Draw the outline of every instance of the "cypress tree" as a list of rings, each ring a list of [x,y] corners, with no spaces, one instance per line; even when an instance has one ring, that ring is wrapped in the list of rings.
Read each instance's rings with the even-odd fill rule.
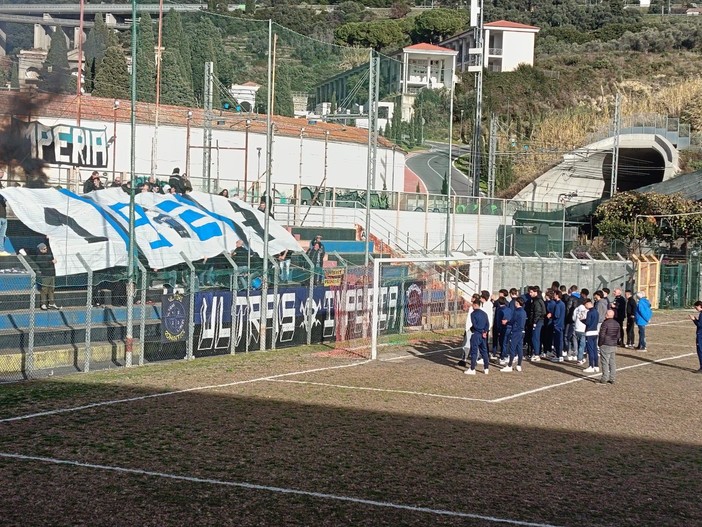
[[[19,70],[18,61],[13,61],[11,72],[10,81],[11,88],[15,89],[19,89]]]
[[[206,62],[213,62],[213,73],[217,79],[218,65],[216,50],[223,50],[224,46],[222,37],[220,31],[212,22],[209,18],[203,18],[197,25],[194,32],[197,35],[198,39],[188,39],[191,51],[193,91],[197,101],[204,101],[204,66]],[[219,100],[218,91],[215,86],[214,93],[214,107],[219,106]]]
[[[138,100],[142,101],[151,102],[155,102],[155,78],[156,74],[155,57],[154,37],[151,17],[147,14],[142,14],[137,27],[138,34],[137,51],[136,58],[137,62],[136,73],[137,95]]]
[[[117,39],[113,31],[105,25],[102,14],[96,14],[94,27],[90,31],[83,45],[85,76],[85,90],[90,93],[94,87],[94,79],[96,74],[105,55],[107,48],[117,44]]]
[[[101,97],[124,99],[128,98],[130,94],[130,76],[128,72],[127,62],[122,49],[118,46],[112,46],[107,49],[99,69],[94,80],[94,84],[93,95]]]
[[[71,75],[68,62],[66,36],[61,28],[57,26],[57,29],[53,32],[49,49],[40,74],[39,88],[43,90],[52,93],[70,93],[75,90],[75,80]]]
[[[169,104],[183,106],[193,106],[193,95],[191,86],[186,81],[183,76],[182,72],[177,63],[179,55],[178,51],[169,51],[167,48],[162,54],[161,101],[164,104]]]
[[[163,27],[162,44],[166,50],[173,52],[177,51],[177,55],[174,58],[177,66],[180,70],[183,78],[192,89],[192,65],[190,44],[185,35],[180,14],[172,9],[164,16]]]

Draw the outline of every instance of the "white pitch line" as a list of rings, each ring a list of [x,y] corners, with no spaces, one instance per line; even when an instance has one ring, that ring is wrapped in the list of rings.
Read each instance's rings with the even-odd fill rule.
[[[546,386],[495,399],[490,400],[491,403],[498,403],[536,393],[558,387],[598,377],[602,374],[600,373],[593,374]],[[691,353],[681,355],[663,358],[651,361],[645,361],[637,364],[626,366],[621,368],[617,368],[617,373],[621,371],[649,365],[670,360],[674,360],[695,355]]]
[[[79,411],[99,407],[144,400],[206,390],[224,388],[238,385],[271,380],[284,377],[358,366],[370,362],[370,360],[365,360],[354,363],[286,373],[214,385],[201,386],[134,397],[104,401],[73,407],[64,408],[0,419],[0,424],[46,416]]]
[[[390,389],[356,386],[344,385],[307,381],[281,380],[277,379],[273,379],[269,382],[289,383],[294,384],[302,384],[343,389],[365,391],[390,393],[422,396],[427,397],[448,399],[479,402],[492,402],[492,400],[449,395],[403,390]]]
[[[186,482],[239,488],[283,494],[309,497],[391,509],[431,514],[441,516],[465,518],[528,527],[559,527],[551,524],[524,521],[441,509],[379,501],[340,495],[256,484],[245,482],[239,482],[189,476],[115,466],[86,463],[62,459],[0,452],[0,457],[11,459],[40,462],[114,472],[133,475],[154,477]]]

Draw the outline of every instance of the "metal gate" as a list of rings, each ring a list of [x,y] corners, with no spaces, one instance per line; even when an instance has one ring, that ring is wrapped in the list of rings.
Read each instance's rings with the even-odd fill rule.
[[[686,289],[687,281],[686,277],[687,273],[687,265],[683,263],[661,264],[660,283],[660,292],[659,307],[663,309],[683,308],[686,304]]]

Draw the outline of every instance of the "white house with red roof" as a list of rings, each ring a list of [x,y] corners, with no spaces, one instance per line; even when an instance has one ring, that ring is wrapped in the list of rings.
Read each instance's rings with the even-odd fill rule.
[[[468,71],[475,71],[479,64],[477,57],[482,51],[482,65],[490,71],[502,72],[513,71],[521,64],[533,65],[534,59],[535,36],[541,28],[505,20],[499,20],[494,22],[483,24],[483,49],[476,48],[475,27],[440,43],[441,47],[453,49],[457,52],[457,67],[461,72]]]
[[[402,119],[406,121],[410,120],[414,99],[421,90],[427,88],[432,89],[451,88],[456,80],[455,72],[457,51],[453,49],[426,43],[421,43],[402,48],[402,76],[400,85],[402,96]]]

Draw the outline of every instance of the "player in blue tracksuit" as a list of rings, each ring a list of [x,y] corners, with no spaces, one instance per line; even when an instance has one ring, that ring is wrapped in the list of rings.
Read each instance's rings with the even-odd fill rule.
[[[700,366],[696,373],[702,374],[702,322],[700,319],[700,313],[702,313],[702,301],[697,300],[694,304],[694,309],[699,314],[697,318],[690,314],[690,318],[696,326],[696,349],[699,362]]]
[[[599,315],[593,304],[592,300],[587,299],[584,306],[588,309],[585,320],[586,351],[588,355],[589,363],[588,368],[582,370],[587,373],[595,373],[599,372],[597,341],[599,333],[598,329],[599,321]]]
[[[500,351],[500,361],[506,360],[509,351],[505,344],[505,336],[508,330],[508,323],[512,316],[512,311],[507,304],[506,298],[498,298],[496,314],[493,329],[493,333],[497,335],[497,342],[499,343]],[[507,337],[507,344],[510,338]]]
[[[566,311],[566,307],[562,300],[562,295],[560,291],[554,291],[553,294],[554,306],[552,311],[553,327],[553,348],[555,353],[555,357],[553,360],[556,362],[564,362],[563,351]]]
[[[489,357],[485,343],[490,327],[489,320],[487,314],[481,309],[480,298],[473,301],[473,311],[470,316],[471,320],[471,334],[469,338],[470,344],[470,368],[465,370],[464,374],[475,375],[475,369],[477,362],[478,351],[480,351],[483,361],[483,368],[486,375],[489,371]]]
[[[516,367],[517,371],[521,371],[523,356],[523,351],[524,335],[527,318],[526,310],[523,307],[524,301],[521,297],[515,300],[515,309],[510,320],[507,325],[509,326],[511,335],[509,350],[509,362],[507,366],[499,371],[511,372],[514,359],[517,356],[517,363]]]

